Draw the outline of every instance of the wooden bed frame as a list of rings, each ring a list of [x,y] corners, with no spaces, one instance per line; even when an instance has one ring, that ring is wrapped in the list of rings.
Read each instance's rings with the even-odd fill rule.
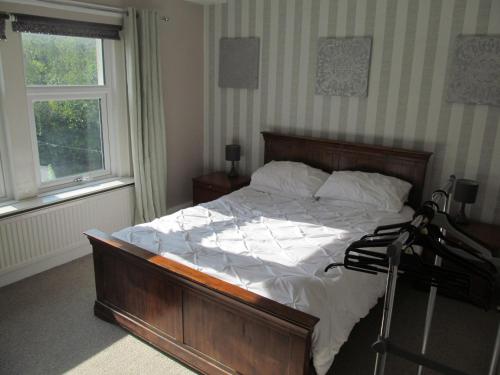
[[[310,358],[311,336],[318,318],[286,306],[200,272],[110,236],[97,230],[89,230],[86,234],[93,248],[93,253],[97,298],[94,308],[95,315],[104,320],[115,323],[159,349],[200,372],[212,374],[309,374],[314,372]],[[408,201],[414,207],[420,203],[429,153],[320,139],[263,132],[265,143],[265,161],[278,160],[300,161],[328,172],[336,170],[355,170],[374,171],[398,177],[413,183],[413,188]]]

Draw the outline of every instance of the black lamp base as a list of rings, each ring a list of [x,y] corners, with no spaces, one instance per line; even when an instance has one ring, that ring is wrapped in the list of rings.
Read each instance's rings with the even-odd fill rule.
[[[238,172],[235,166],[235,164],[233,160],[232,163],[231,169],[228,174],[228,177],[233,178],[238,177]]]
[[[465,225],[469,224],[469,221],[465,213],[465,203],[462,203],[460,210],[455,218],[455,222],[458,224]]]

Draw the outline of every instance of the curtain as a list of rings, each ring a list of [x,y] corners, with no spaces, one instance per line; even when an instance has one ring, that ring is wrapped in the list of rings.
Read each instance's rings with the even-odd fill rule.
[[[16,32],[25,32],[57,35],[96,38],[101,39],[109,39],[120,40],[119,33],[122,27],[118,25],[95,23],[69,20],[21,14],[14,14],[16,20],[12,22],[12,29]]]
[[[159,14],[155,11],[129,8],[124,24],[124,32],[126,67],[128,110],[131,141],[133,170],[135,183],[135,223],[149,221],[166,214],[166,137],[161,79],[159,48]]]
[[[9,19],[9,18],[8,14],[7,14],[0,12],[0,40],[5,40],[6,38],[5,28],[6,26],[6,20]]]

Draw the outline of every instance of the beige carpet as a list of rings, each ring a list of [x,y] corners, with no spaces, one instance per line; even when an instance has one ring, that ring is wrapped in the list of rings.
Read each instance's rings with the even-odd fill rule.
[[[94,317],[92,310],[95,297],[93,275],[92,258],[88,256],[0,289],[0,374],[60,374],[69,372],[75,374],[191,374],[192,371],[117,327]],[[485,313],[478,309],[449,299],[439,298],[429,351],[435,358],[447,361],[472,374],[486,374],[495,333],[498,316],[495,312]],[[338,355],[330,373],[335,375],[372,374],[374,355],[370,348],[380,325],[380,304],[356,326],[349,340]],[[400,344],[413,349],[418,348],[423,324],[426,299],[426,294],[415,290],[401,282],[398,291],[397,307],[394,316],[394,336]],[[416,374],[415,366],[397,358],[389,358],[386,374]]]
[[[76,374],[193,374],[190,370],[124,331],[118,327],[100,320],[93,315],[93,303],[95,299],[92,258],[88,256],[0,289],[0,374],[60,374],[68,372]]]

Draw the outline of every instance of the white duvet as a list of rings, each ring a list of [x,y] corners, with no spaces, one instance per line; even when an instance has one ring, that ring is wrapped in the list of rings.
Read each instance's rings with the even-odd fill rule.
[[[182,210],[151,222],[124,229],[112,235],[118,238],[253,292],[320,318],[313,333],[312,352],[314,366],[319,375],[326,374],[342,344],[346,341],[354,325],[367,314],[384,292],[385,282],[384,274],[375,276],[337,268],[325,274],[323,270],[329,263],[342,261],[347,246],[379,225],[408,220],[414,212],[406,206],[399,214],[377,211],[370,206],[339,201],[317,201],[308,198],[300,199],[260,192],[248,187],[214,201]]]

